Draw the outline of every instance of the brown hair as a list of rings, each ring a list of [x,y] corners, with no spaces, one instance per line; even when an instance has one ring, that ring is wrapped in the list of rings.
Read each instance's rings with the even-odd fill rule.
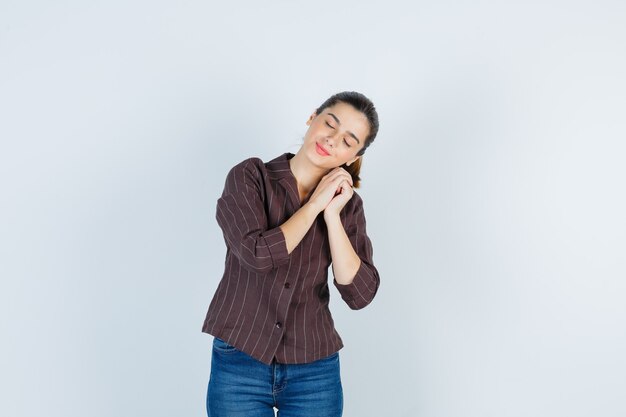
[[[345,164],[342,165],[342,168],[349,172],[352,178],[354,188],[359,188],[361,179],[359,175],[360,173],[362,157],[361,157],[351,164],[349,166]]]
[[[367,147],[374,141],[379,129],[379,122],[377,112],[372,102],[364,95],[360,93],[352,91],[345,91],[333,95],[329,98],[316,109],[316,114],[319,115],[325,108],[330,107],[340,102],[348,104],[365,115],[369,124],[369,135],[365,138],[363,147],[357,154],[360,158],[349,165],[343,164],[342,168],[349,172],[352,177],[354,188],[359,188],[360,184],[360,173],[362,157]]]

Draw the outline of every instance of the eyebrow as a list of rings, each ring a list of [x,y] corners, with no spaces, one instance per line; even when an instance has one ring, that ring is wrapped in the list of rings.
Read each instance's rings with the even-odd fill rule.
[[[356,140],[359,145],[360,143],[360,141],[353,132],[349,131],[347,131],[348,134]],[[340,125],[341,123],[337,116],[332,113],[329,112],[328,114],[333,117],[336,122]]]

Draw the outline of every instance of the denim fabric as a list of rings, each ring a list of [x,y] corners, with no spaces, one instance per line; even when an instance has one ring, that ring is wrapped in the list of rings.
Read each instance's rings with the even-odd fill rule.
[[[274,407],[278,408],[278,417],[341,417],[343,408],[343,394],[340,376],[339,352],[324,358],[307,364],[282,364],[274,362],[269,366],[240,351],[218,338],[214,338],[212,353],[211,371],[207,395],[207,413],[209,417],[274,417]]]

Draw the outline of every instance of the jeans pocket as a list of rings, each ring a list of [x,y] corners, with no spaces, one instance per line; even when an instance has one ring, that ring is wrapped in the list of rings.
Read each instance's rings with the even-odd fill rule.
[[[336,352],[326,357],[320,359],[315,362],[321,365],[326,364],[335,364],[340,361],[339,360],[339,352]]]
[[[218,351],[224,353],[233,353],[237,351],[237,349],[220,338],[214,337],[213,344],[213,348]]]

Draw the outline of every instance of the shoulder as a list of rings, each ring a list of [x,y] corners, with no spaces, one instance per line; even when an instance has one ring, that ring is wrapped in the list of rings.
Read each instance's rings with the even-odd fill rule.
[[[263,161],[258,157],[249,157],[239,162],[232,167],[229,171],[227,177],[232,179],[249,177],[258,178],[261,173],[262,175],[265,171],[265,165]]]
[[[237,163],[231,167],[226,176],[225,185],[225,189],[230,190],[239,190],[241,185],[254,186],[259,186],[266,172],[264,163],[259,157],[249,157]]]
[[[230,170],[230,172],[242,172],[246,171],[251,172],[257,172],[265,169],[265,165],[263,161],[258,157],[250,157],[241,161],[233,166]]]
[[[266,162],[265,162],[259,157],[254,156],[244,159],[231,168],[229,175],[233,176],[254,178],[260,181],[269,180],[279,180],[285,176],[284,172],[290,170],[289,165],[289,157],[294,155],[287,152],[280,155]]]
[[[362,210],[363,204],[363,200],[359,193],[358,194],[356,190],[355,189],[351,198],[348,203],[349,203],[352,212],[355,212],[359,210]]]
[[[363,211],[363,200],[361,196],[355,190],[351,198],[346,204],[340,214],[340,217],[343,218],[344,225],[350,225],[356,223],[362,215]]]
[[[363,205],[363,200],[359,193],[355,190],[354,190],[352,198],[349,200],[353,201],[353,204],[361,206]]]

